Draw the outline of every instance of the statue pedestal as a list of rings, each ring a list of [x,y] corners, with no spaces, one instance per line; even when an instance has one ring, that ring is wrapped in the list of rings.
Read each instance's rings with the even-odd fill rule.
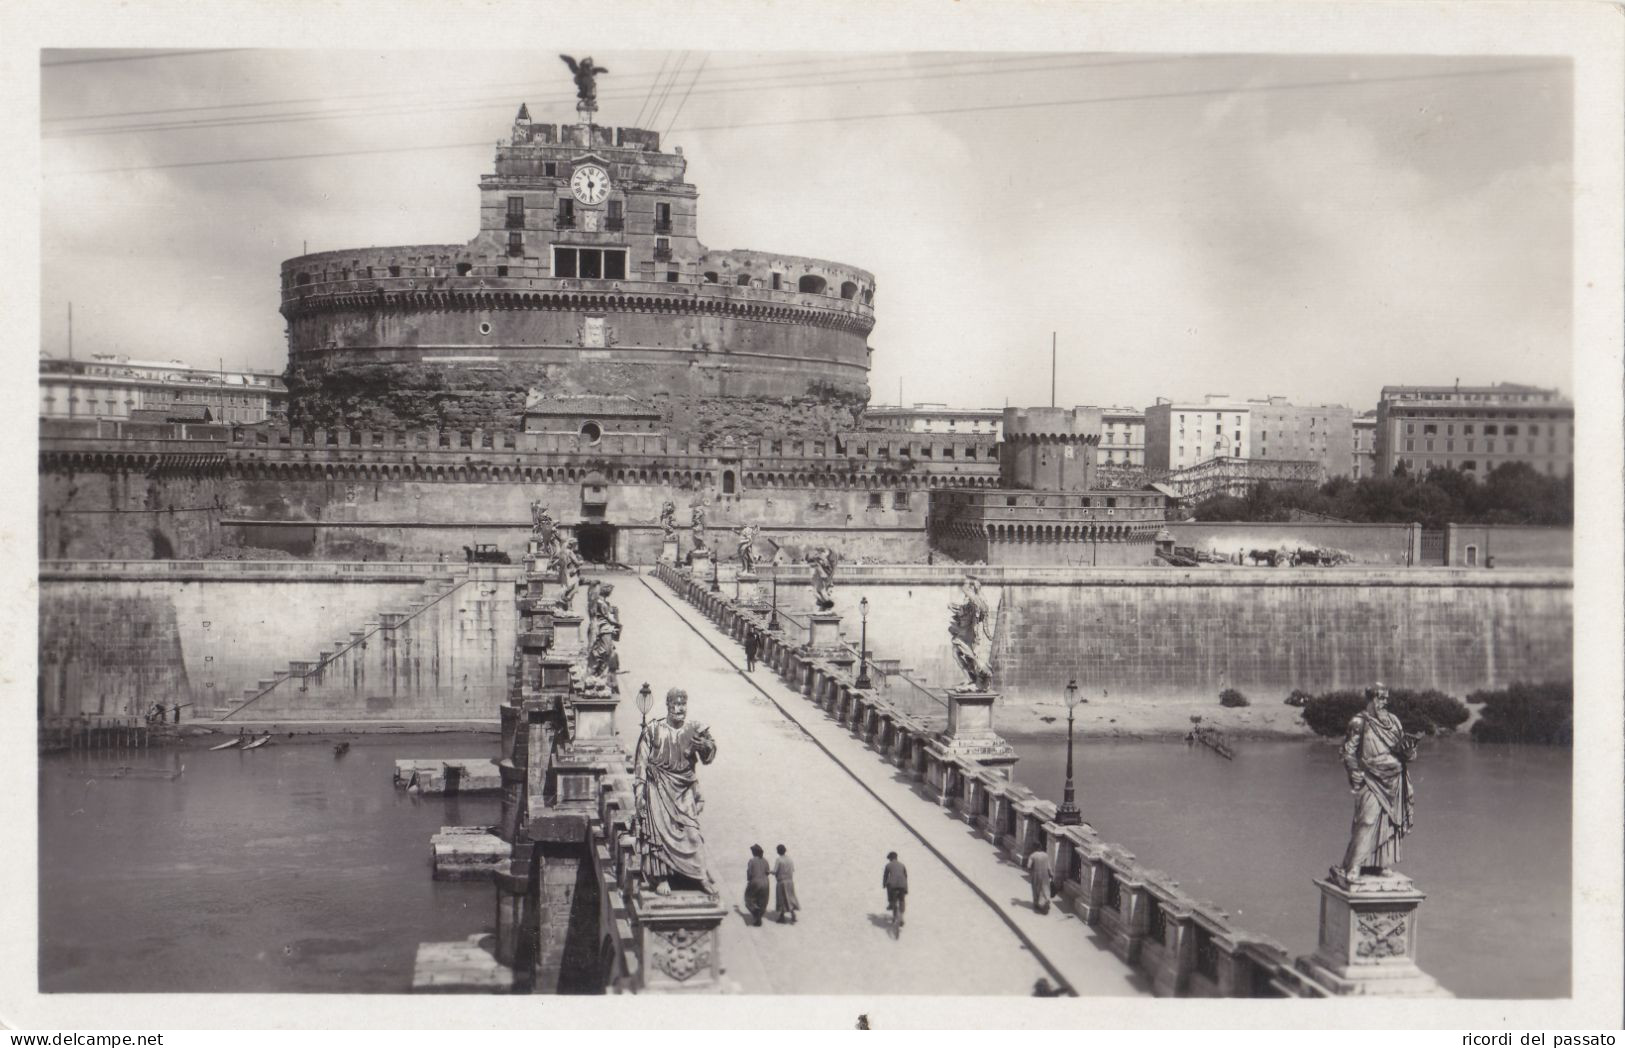
[[[737,576],[738,599],[741,604],[750,605],[759,605],[765,603],[762,593],[759,576],[753,573],[741,571]]]
[[[976,691],[949,691],[948,726],[939,738],[941,747],[949,754],[967,757],[1009,778],[1019,756],[1010,744],[993,730],[993,707],[999,693]]]
[[[808,619],[807,647],[814,650],[835,648],[840,645],[840,630],[841,616],[833,612],[813,612]]]
[[[678,543],[676,538],[663,538],[659,561],[675,565],[678,563]]]
[[[1321,892],[1319,940],[1315,954],[1298,960],[1298,970],[1335,995],[1382,995],[1451,996],[1416,965],[1416,911],[1425,897],[1404,874],[1392,873],[1362,878],[1347,887],[1323,878],[1314,882]]]
[[[689,556],[689,565],[696,581],[709,581],[712,573],[710,551],[705,548],[697,548],[690,551]]]
[[[553,637],[551,653],[565,659],[577,659],[585,656],[585,646],[582,639],[581,615],[571,612],[554,612],[552,616]]]
[[[717,992],[724,989],[721,974],[719,927],[727,912],[717,897],[701,891],[674,891],[664,897],[646,889],[629,900],[639,955],[639,992],[665,993],[682,992]]]

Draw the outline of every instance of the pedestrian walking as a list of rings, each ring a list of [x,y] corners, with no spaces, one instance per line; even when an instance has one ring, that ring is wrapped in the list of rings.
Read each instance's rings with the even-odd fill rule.
[[[785,923],[786,913],[789,918],[789,923],[796,923],[799,905],[794,882],[794,862],[788,857],[786,846],[780,843],[776,849],[778,857],[773,868],[773,873],[776,883],[776,919],[781,923]]]
[[[752,857],[747,864],[746,877],[745,904],[750,916],[750,923],[759,927],[769,904],[770,880],[770,868],[765,858],[764,851],[760,845],[754,843],[751,847]]]
[[[747,663],[747,672],[753,672],[755,667],[757,653],[759,649],[760,639],[757,629],[752,625],[747,631],[744,644]]]
[[[1026,860],[1032,895],[1033,909],[1040,914],[1047,914],[1050,907],[1050,891],[1053,873],[1052,863],[1047,851],[1041,847],[1035,847]]]
[[[898,859],[897,852],[888,852],[886,865],[883,872],[883,886],[887,894],[887,907],[892,916],[894,927],[901,928],[904,922],[904,914],[908,884],[907,869]]]

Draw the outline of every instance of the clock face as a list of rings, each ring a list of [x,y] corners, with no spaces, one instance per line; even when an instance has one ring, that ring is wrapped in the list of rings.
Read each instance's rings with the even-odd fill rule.
[[[575,169],[570,182],[573,195],[582,203],[595,205],[601,203],[607,198],[610,188],[609,176],[600,166],[588,164]]]

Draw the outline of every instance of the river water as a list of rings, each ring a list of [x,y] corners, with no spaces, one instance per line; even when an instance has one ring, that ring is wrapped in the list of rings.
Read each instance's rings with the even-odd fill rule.
[[[253,752],[174,749],[114,758],[55,755],[42,758],[40,772],[40,989],[45,992],[408,992],[418,942],[459,940],[494,927],[495,894],[487,882],[434,882],[429,841],[442,825],[493,825],[498,818],[498,796],[417,798],[392,786],[394,760],[409,757],[494,756],[500,747],[493,735],[357,736],[344,758],[335,758],[330,743],[281,739]],[[160,770],[184,761],[185,773],[176,781],[109,777],[119,764]]]
[[[494,890],[485,882],[434,882],[428,840],[442,825],[490,825],[498,815],[497,797],[413,797],[391,783],[396,758],[494,756],[496,735],[358,736],[343,759],[318,740],[281,740],[255,752],[172,750],[120,758],[45,757],[40,766],[40,990],[47,992],[407,992],[419,942],[461,940],[494,926]],[[1274,937],[1295,954],[1314,948],[1318,894],[1310,880],[1342,855],[1351,807],[1334,746],[1309,742],[1240,742],[1234,763],[1180,743],[1091,741],[1080,745],[1076,779],[1085,818],[1147,865],[1167,871],[1190,893],[1228,909],[1236,924]],[[1421,911],[1421,965],[1460,996],[1565,996],[1570,981],[1570,752],[1533,747],[1485,747],[1454,741],[1428,746],[1416,770],[1419,826],[1407,843],[1403,867],[1429,896]],[[1059,799],[1064,771],[1064,732],[1039,738],[1011,737],[1023,757],[1016,778]],[[186,770],[176,781],[110,777],[118,764],[161,770],[183,762]]]
[[[1295,955],[1315,950],[1319,891],[1310,881],[1343,857],[1353,809],[1336,745],[1323,741],[1236,741],[1234,762],[1184,742],[1088,741],[1077,745],[1074,778],[1078,805],[1103,839],[1124,845],[1142,865],[1165,871],[1196,899],[1212,900],[1231,914],[1233,925],[1273,937]],[[1417,825],[1404,844],[1400,867],[1428,897],[1419,911],[1419,964],[1452,992],[1464,997],[1560,997],[1569,994],[1571,933],[1571,750],[1541,747],[1486,746],[1455,739],[1423,743],[1422,757],[1413,767]],[[1008,736],[1022,757],[1015,776],[1041,796],[1060,800],[1065,780],[1065,726],[1043,738]]]

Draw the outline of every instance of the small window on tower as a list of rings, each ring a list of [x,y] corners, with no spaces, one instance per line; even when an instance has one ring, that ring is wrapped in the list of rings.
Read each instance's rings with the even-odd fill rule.
[[[543,166],[543,171],[544,177],[557,177],[557,163],[550,161],[544,161]]]

